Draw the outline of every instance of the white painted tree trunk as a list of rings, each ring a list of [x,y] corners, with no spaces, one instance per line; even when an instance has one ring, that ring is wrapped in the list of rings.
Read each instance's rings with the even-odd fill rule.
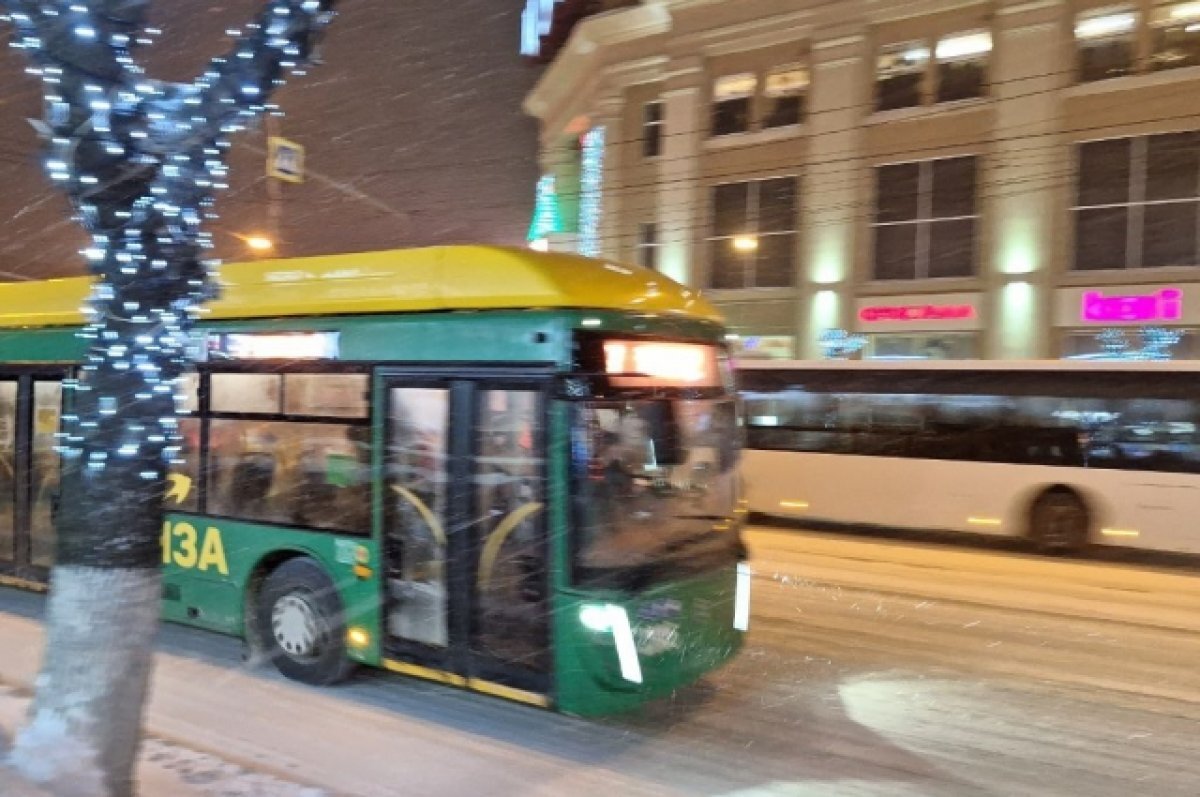
[[[45,785],[58,797],[131,797],[135,793],[134,767],[141,736],[141,718],[153,663],[153,641],[160,609],[161,575],[156,569],[105,569],[77,566],[62,566],[54,568],[47,619],[47,650],[55,653],[43,662],[29,722],[18,734],[11,756],[11,766],[33,783]]]
[[[235,39],[228,54],[211,62],[190,84],[149,80],[131,55],[145,39],[150,0],[0,0],[18,34],[16,41],[45,83],[46,117],[37,125],[46,140],[46,171],[69,196],[76,215],[91,235],[87,266],[97,277],[87,304],[90,316],[81,336],[91,343],[76,378],[63,382],[68,399],[61,438],[64,453],[56,561],[51,577],[45,658],[29,723],[19,734],[9,759],[18,773],[59,797],[132,797],[141,718],[148,689],[160,603],[160,522],[166,471],[180,444],[173,393],[188,364],[186,346],[194,311],[214,295],[214,275],[204,258],[210,242],[201,225],[211,210],[214,191],[225,184],[228,135],[270,109],[269,98],[289,71],[308,64],[337,0],[264,0],[258,14]]]

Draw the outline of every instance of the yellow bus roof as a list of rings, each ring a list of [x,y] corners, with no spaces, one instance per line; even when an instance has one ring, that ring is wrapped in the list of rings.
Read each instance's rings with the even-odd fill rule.
[[[222,297],[206,306],[204,317],[222,319],[349,314],[373,314],[450,310],[564,308],[627,310],[720,322],[721,316],[702,296],[664,276],[644,268],[561,253],[545,253],[516,248],[476,245],[421,248],[227,264],[220,267]],[[90,277],[0,284],[0,328],[79,325],[85,321],[80,308],[89,293]]]

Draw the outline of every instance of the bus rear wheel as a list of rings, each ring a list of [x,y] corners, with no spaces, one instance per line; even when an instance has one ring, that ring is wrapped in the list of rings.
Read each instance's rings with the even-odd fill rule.
[[[288,678],[313,685],[328,685],[343,680],[353,668],[353,663],[346,657],[344,616],[342,604],[335,585],[323,568],[313,560],[301,557],[289,560],[278,567],[264,581],[258,600],[258,625],[264,650],[279,671]]]
[[[1067,489],[1051,489],[1041,494],[1033,504],[1030,513],[1030,538],[1043,552],[1054,553],[1075,552],[1081,550],[1088,542],[1090,530],[1090,516],[1086,506],[1076,493]]]

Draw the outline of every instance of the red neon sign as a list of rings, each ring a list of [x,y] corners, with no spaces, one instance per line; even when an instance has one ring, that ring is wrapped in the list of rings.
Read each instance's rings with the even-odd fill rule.
[[[910,321],[959,320],[974,319],[976,309],[970,304],[952,305],[926,305],[883,305],[863,307],[859,312],[859,319],[864,322]]]

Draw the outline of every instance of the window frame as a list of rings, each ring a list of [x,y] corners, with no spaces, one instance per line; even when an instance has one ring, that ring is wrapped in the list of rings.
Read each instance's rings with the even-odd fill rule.
[[[811,89],[811,69],[804,63],[798,62],[777,65],[766,71],[761,82],[761,111],[759,115],[759,127],[764,130],[771,130],[798,126],[804,124],[806,120],[808,94]],[[780,101],[793,99],[797,101],[796,119],[792,121],[775,124],[771,123]],[[771,89],[770,85],[773,77],[790,74],[803,74],[803,86],[797,89],[789,88],[778,91]]]
[[[662,156],[663,143],[665,132],[665,102],[660,98],[642,103],[642,159],[649,160]],[[650,109],[656,109],[656,113],[652,118]]]
[[[245,523],[274,526],[308,532],[356,537],[369,537],[373,532],[373,511],[369,499],[365,512],[367,520],[363,528],[350,530],[259,519],[235,515],[214,513],[211,508],[210,491],[212,471],[211,429],[213,421],[246,421],[266,423],[292,423],[360,428],[366,431],[369,446],[374,447],[373,438],[377,408],[374,401],[375,374],[372,366],[360,363],[306,361],[293,363],[239,361],[198,364],[198,407],[193,411],[180,413],[180,418],[195,418],[199,420],[199,452],[196,484],[197,496],[195,507],[183,512]],[[211,377],[223,374],[248,374],[263,373],[279,375],[282,381],[289,374],[338,374],[366,376],[366,413],[361,417],[325,415],[305,415],[286,413],[286,397],[281,394],[278,413],[258,413],[215,411],[211,409]],[[374,482],[376,469],[373,452],[368,452],[368,457],[363,466],[370,481]]]
[[[1076,82],[1080,84],[1097,82],[1129,75],[1138,72],[1140,31],[1145,22],[1140,11],[1140,3],[1132,0],[1128,2],[1115,2],[1109,5],[1082,9],[1074,14],[1072,32],[1074,48]],[[1108,74],[1089,76],[1085,73],[1084,42],[1091,42],[1096,47],[1121,43],[1128,51],[1128,62],[1119,74]],[[1108,33],[1099,33],[1088,36],[1080,36],[1080,30],[1088,21],[1128,14],[1134,17],[1129,31],[1115,31]]]
[[[932,68],[936,76],[936,87],[930,94],[930,104],[935,105],[957,102],[963,102],[987,97],[989,93],[989,81],[994,41],[990,30],[985,28],[975,28],[962,30],[940,36],[935,40],[932,49]],[[961,96],[943,97],[945,82],[945,69],[948,65],[966,63],[973,64],[982,61],[980,80],[977,93]],[[948,42],[963,41],[979,37],[987,37],[987,48],[979,53],[959,54],[944,54],[940,51]]]
[[[987,99],[990,94],[990,74],[994,44],[994,33],[988,25],[959,27],[933,36],[879,41],[875,49],[874,70],[872,74],[873,113],[884,113],[920,108],[935,108],[949,104]],[[899,61],[903,53],[920,53],[919,69],[916,65],[909,74],[916,76],[915,101],[902,104],[884,103],[883,82],[883,63],[889,57]],[[982,73],[977,94],[942,98],[944,68],[949,64],[982,60]],[[979,54],[956,55],[938,52],[948,42],[968,39],[972,37],[987,37],[987,49]]]
[[[659,256],[662,244],[659,238],[657,221],[638,223],[637,242],[635,246],[635,261],[639,266],[654,271],[659,271]]]
[[[875,164],[872,168],[875,176],[875,191],[873,215],[870,225],[872,230],[871,281],[899,283],[932,279],[970,279],[978,276],[980,208],[980,173],[983,155],[976,153],[911,161],[902,161]],[[964,160],[973,160],[974,177],[971,205],[972,213],[965,215],[935,215],[935,183],[934,164],[941,161]],[[966,274],[930,276],[933,261],[933,228],[935,224],[956,221],[972,221],[970,269]],[[917,190],[915,214],[912,218],[880,221],[880,178],[885,168],[911,165],[917,166]],[[911,277],[893,277],[879,276],[879,229],[885,227],[898,228],[904,226],[915,226],[915,237],[913,255],[913,272]]]
[[[718,75],[710,82],[709,125],[709,137],[720,138],[749,133],[755,130],[755,105],[761,82],[757,73],[752,71],[742,71]],[[745,122],[742,129],[723,129],[720,124],[725,106],[730,106],[735,103],[743,106],[735,115],[744,116]],[[750,89],[730,90],[730,96],[722,96],[722,82],[732,84],[740,80],[750,82]]]
[[[1149,34],[1147,38],[1149,50],[1146,57],[1146,71],[1155,72],[1200,65],[1200,9],[1193,0],[1155,0],[1150,6],[1144,22]],[[1183,63],[1173,64],[1165,63],[1162,57],[1169,49],[1163,47],[1162,39],[1178,28],[1191,39],[1194,45],[1194,51],[1190,56],[1184,55]],[[1174,23],[1170,19],[1170,10],[1178,7],[1190,7],[1194,12]],[[1167,19],[1159,19],[1165,14]]]
[[[707,234],[705,238],[708,254],[708,289],[717,290],[770,289],[796,287],[796,262],[801,224],[798,218],[801,198],[800,191],[800,175],[793,173],[714,183],[709,185],[709,201],[710,215]],[[736,238],[753,235],[756,244],[752,252],[743,254],[749,262],[743,285],[730,287],[715,287],[716,260],[713,256],[714,247],[725,241],[731,246]],[[759,243],[762,238],[792,236],[792,244],[789,257],[789,278],[786,285],[757,285]],[[792,206],[790,216],[790,229],[763,231],[761,226],[763,218],[761,202],[762,194],[762,183],[784,179],[792,184]],[[716,234],[716,193],[721,186],[747,185],[746,194],[745,227],[742,232]]]
[[[1079,274],[1095,272],[1120,273],[1150,269],[1192,268],[1200,264],[1200,129],[1177,131],[1170,131],[1134,136],[1121,136],[1074,142],[1074,193],[1071,207],[1072,250],[1069,272]],[[1189,134],[1196,137],[1193,191],[1191,195],[1158,199],[1148,199],[1151,172],[1150,155],[1150,139]],[[1192,258],[1190,263],[1158,265],[1146,265],[1147,211],[1151,207],[1193,204],[1193,227]],[[1119,141],[1129,141],[1128,184],[1124,201],[1083,203],[1081,195],[1084,187],[1083,164],[1085,147]],[[1119,267],[1081,268],[1081,217],[1084,213],[1119,209],[1125,212],[1125,242],[1124,265]]]

